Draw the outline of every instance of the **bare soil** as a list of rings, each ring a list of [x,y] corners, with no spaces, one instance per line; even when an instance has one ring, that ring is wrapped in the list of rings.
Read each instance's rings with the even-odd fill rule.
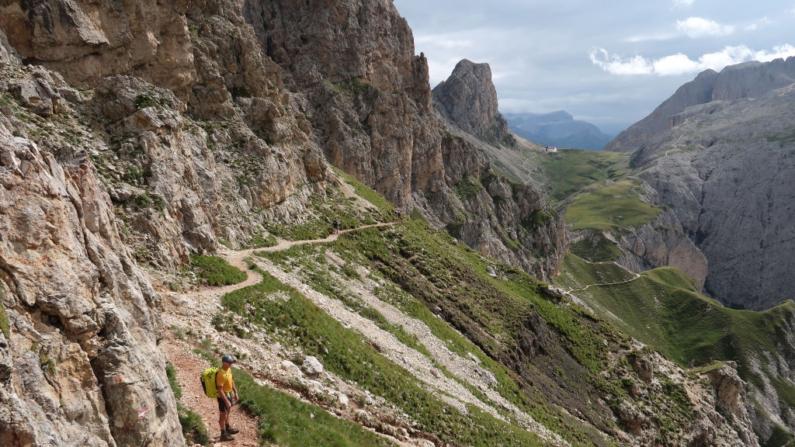
[[[230,422],[233,428],[239,429],[240,433],[234,435],[235,440],[221,443],[220,438],[220,429],[218,421],[219,412],[216,400],[206,397],[200,382],[201,373],[209,366],[207,361],[193,353],[189,344],[178,340],[168,340],[162,344],[170,361],[176,370],[178,383],[182,389],[182,396],[180,400],[183,406],[195,412],[200,415],[207,429],[207,433],[214,445],[246,447],[259,447],[258,436],[258,423],[257,418],[241,407],[236,405],[231,409]]]

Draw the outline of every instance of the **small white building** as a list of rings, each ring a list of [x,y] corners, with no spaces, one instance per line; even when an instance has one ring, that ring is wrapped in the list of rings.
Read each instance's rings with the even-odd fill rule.
[[[545,152],[550,153],[555,153],[558,151],[557,147],[553,146],[548,146],[545,148]]]

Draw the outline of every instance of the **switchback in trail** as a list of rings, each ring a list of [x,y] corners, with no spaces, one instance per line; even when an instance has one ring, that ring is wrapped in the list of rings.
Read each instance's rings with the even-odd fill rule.
[[[181,402],[184,407],[198,414],[204,423],[213,445],[235,447],[250,447],[259,446],[258,425],[257,418],[241,407],[233,407],[232,425],[240,430],[234,441],[219,443],[218,412],[216,401],[205,396],[198,378],[201,373],[208,365],[206,360],[192,351],[192,347],[189,343],[173,339],[169,339],[164,342],[164,348],[170,361],[177,373],[177,380],[183,392]],[[369,225],[341,231],[322,239],[295,241],[281,240],[273,247],[235,251],[226,249],[220,250],[218,254],[230,264],[247,274],[247,279],[241,283],[222,287],[203,286],[198,290],[182,294],[196,302],[215,301],[227,294],[262,282],[262,275],[255,270],[249,269],[245,259],[257,252],[275,252],[284,251],[299,245],[328,243],[336,241],[344,234],[365,229],[392,226],[398,222]]]

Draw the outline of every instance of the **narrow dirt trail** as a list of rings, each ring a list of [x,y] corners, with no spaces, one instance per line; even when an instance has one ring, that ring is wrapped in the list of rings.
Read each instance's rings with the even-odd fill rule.
[[[586,291],[589,287],[610,286],[624,284],[628,283],[633,282],[640,278],[640,275],[635,274],[637,275],[633,278],[628,280],[617,282],[612,283],[596,284],[590,284],[583,288],[577,289],[572,289],[567,292],[571,293]]]
[[[333,234],[323,239],[296,241],[291,241],[281,240],[276,246],[242,251],[234,253],[247,253],[243,257],[247,256],[255,252],[276,252],[286,250],[295,246],[313,244],[317,244],[333,242],[339,239],[340,236],[352,232],[372,228],[376,228],[393,226],[400,222],[389,222],[363,226],[352,229],[339,231],[337,234]]]
[[[280,240],[276,246],[263,248],[251,249],[242,250],[238,251],[226,249],[219,250],[219,255],[231,265],[239,269],[247,274],[247,278],[244,282],[233,285],[221,287],[213,287],[205,286],[196,291],[191,292],[184,294],[193,298],[211,298],[216,296],[220,296],[257,284],[262,280],[262,276],[257,272],[249,270],[247,265],[245,259],[257,252],[277,252],[287,250],[295,246],[327,243],[336,241],[344,234],[365,229],[392,226],[399,222],[391,222],[389,223],[381,223],[359,227],[353,229],[343,230],[326,238],[313,240],[294,241]]]
[[[235,441],[220,442],[220,428],[218,422],[219,412],[216,400],[207,398],[202,388],[199,378],[207,366],[207,361],[192,352],[188,344],[174,340],[170,340],[163,345],[169,359],[176,371],[178,381],[182,390],[181,402],[183,406],[195,412],[202,418],[213,445],[235,447],[259,447],[258,422],[256,417],[240,407],[234,406],[231,411],[230,420],[232,427],[239,429],[240,433],[234,435]]]
[[[166,339],[162,345],[177,374],[177,380],[182,390],[182,397],[180,401],[185,408],[195,412],[202,418],[213,446],[253,447],[259,446],[258,425],[257,417],[240,407],[234,407],[232,411],[232,425],[241,431],[235,436],[235,441],[221,442],[218,421],[219,412],[216,401],[205,396],[199,379],[203,370],[208,367],[207,361],[192,352],[193,346],[172,336]],[[247,279],[239,284],[221,287],[205,286],[196,291],[179,294],[188,299],[206,304],[215,303],[220,304],[220,298],[227,294],[259,283],[262,279],[262,274],[249,269],[245,259],[257,252],[274,252],[283,251],[299,245],[328,243],[336,241],[344,234],[365,229],[392,226],[399,222],[374,224],[341,231],[323,239],[296,241],[280,240],[276,246],[266,248],[250,249],[238,251],[223,249],[218,254],[229,263],[247,274]]]
[[[632,279],[610,283],[590,284],[582,288],[575,289],[571,289],[567,290],[568,293],[572,293],[586,291],[589,287],[610,286],[624,284],[628,283],[633,282],[641,278],[640,274],[630,271],[616,262],[611,260],[610,264],[611,263],[623,270],[625,270],[633,275]],[[590,264],[595,264],[590,262],[586,261]]]

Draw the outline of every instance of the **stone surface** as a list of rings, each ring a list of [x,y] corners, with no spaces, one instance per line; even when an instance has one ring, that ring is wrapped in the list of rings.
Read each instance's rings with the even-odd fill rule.
[[[86,158],[63,164],[28,140],[10,135],[8,119],[0,118],[0,275],[0,288],[4,288],[3,302],[12,323],[12,335],[3,351],[13,362],[8,386],[0,387],[0,424],[11,429],[0,431],[0,445],[139,445],[150,442],[166,446],[183,445],[182,438],[172,436],[181,429],[176,414],[176,404],[165,374],[166,359],[156,346],[161,329],[157,311],[160,300],[120,239],[112,206]]]
[[[304,361],[302,365],[302,369],[304,373],[308,376],[312,377],[316,377],[322,374],[324,370],[322,363],[315,357],[311,356],[307,356]]]
[[[189,1],[161,2],[153,0],[124,0],[111,3],[80,0],[45,0],[41,1],[7,2],[0,4],[0,26],[5,32],[9,41],[23,60],[41,64],[61,73],[71,84],[84,89],[93,88],[105,75],[130,74],[184,95],[196,79],[185,13]]]
[[[795,226],[790,218],[795,191],[786,179],[795,169],[791,153],[795,144],[791,124],[794,119],[795,87],[789,86],[755,99],[724,103],[716,110],[713,103],[689,109],[681,124],[656,136],[632,156],[632,162],[641,172],[640,176],[658,192],[660,203],[669,207],[681,222],[683,230],[710,261],[705,286],[707,292],[724,302],[758,310],[769,308],[791,297],[795,279],[789,274],[795,267],[791,253],[795,246]]]
[[[669,209],[665,209],[654,221],[639,228],[622,234],[618,240],[618,244],[625,253],[616,262],[628,269],[637,273],[661,267],[674,267],[683,271],[694,280],[699,291],[703,288],[708,271],[708,262],[704,255],[684,232],[675,213]]]
[[[508,125],[499,112],[499,108],[496,89],[492,81],[492,73],[489,64],[477,64],[465,59],[459,62],[448,79],[442,82],[433,89],[433,97],[436,108],[449,120],[464,131],[495,144],[505,144],[512,147],[517,143],[508,130]]]

